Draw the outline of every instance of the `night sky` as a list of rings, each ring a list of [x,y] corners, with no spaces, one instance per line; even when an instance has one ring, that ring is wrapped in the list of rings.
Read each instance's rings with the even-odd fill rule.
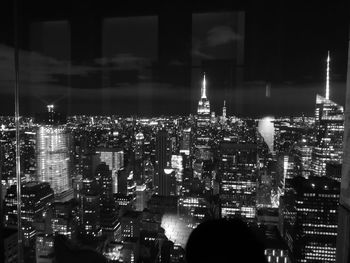
[[[220,1],[210,4],[203,4],[199,1],[186,2],[172,1],[167,4],[155,1],[132,6],[127,4],[111,5],[104,1],[77,1],[73,4],[66,1],[27,3],[22,1],[19,8],[20,18],[20,103],[21,114],[30,115],[43,110],[46,104],[53,103],[62,111],[71,114],[97,114],[142,115],[146,116],[195,113],[199,97],[202,74],[206,72],[208,84],[208,95],[214,112],[221,114],[222,101],[227,100],[227,114],[241,116],[290,115],[313,114],[316,93],[323,94],[325,89],[325,72],[327,49],[331,51],[331,99],[344,105],[345,91],[349,16],[348,2],[339,1],[322,6],[310,3],[298,5],[293,1],[275,1],[257,4],[240,2]],[[10,1],[6,1],[0,17],[0,80],[0,115],[13,115],[14,104],[13,91],[13,20]],[[268,85],[271,92],[265,92]]]

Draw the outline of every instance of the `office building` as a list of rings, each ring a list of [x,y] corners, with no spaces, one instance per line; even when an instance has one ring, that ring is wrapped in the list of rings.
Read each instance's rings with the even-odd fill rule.
[[[48,182],[54,191],[55,195],[59,195],[71,188],[70,175],[70,169],[69,139],[69,135],[66,130],[64,117],[58,113],[54,112],[53,105],[48,105],[48,113],[37,116],[37,121],[40,125],[37,131],[36,149],[37,167],[37,180],[44,182]]]
[[[103,234],[104,234],[114,239],[116,230],[118,224],[117,209],[113,194],[112,171],[110,171],[108,166],[104,163],[102,163],[97,166],[96,171],[96,175],[100,180],[101,187],[100,198],[100,210],[101,226]]]
[[[40,221],[48,208],[51,204],[53,200],[54,196],[53,191],[48,183],[42,182],[30,182],[22,185],[21,191],[22,197],[21,199],[22,205],[22,211],[21,216],[24,239],[26,242],[33,239],[36,233],[36,230],[33,223]],[[8,190],[5,197],[4,208],[5,221],[5,225],[9,227],[17,227],[17,204],[16,185],[12,185]]]
[[[122,169],[124,166],[124,152],[121,150],[113,148],[97,148],[96,150],[96,154],[98,154],[101,162],[107,163],[106,164],[112,172],[113,186],[113,193],[117,193],[118,191],[118,171]]]
[[[180,146],[180,153],[182,153],[188,156],[191,152],[191,128],[184,128],[182,132],[182,138]]]
[[[36,263],[51,263],[55,262],[54,259],[54,242],[53,237],[52,235],[38,234],[36,237],[36,242],[35,246],[36,254]]]
[[[292,180],[292,187],[293,191],[286,193],[282,208],[282,212],[284,228],[283,232],[285,238],[294,258],[295,262],[335,262],[336,258],[336,246],[339,198],[340,194],[340,183],[327,177],[310,177],[306,179],[302,177],[297,177]]]
[[[89,154],[84,156],[83,160],[83,182],[81,196],[81,206],[80,235],[88,239],[94,239],[102,235],[100,212],[101,185],[101,180],[100,176],[96,173],[99,162],[98,155],[93,154]]]
[[[222,217],[232,217],[239,216],[251,220],[255,218],[256,210],[257,178],[258,180],[258,158],[257,145],[253,144],[238,144],[231,142],[222,142],[220,146],[220,154],[218,175],[220,179],[220,189],[221,211]]]
[[[134,211],[128,211],[122,216],[121,221],[121,225],[122,239],[125,240],[129,238],[138,238],[140,235],[140,229],[142,216],[142,212]]]
[[[76,216],[78,208],[77,205],[75,205],[73,201],[68,201],[70,202],[54,202],[52,206],[53,212],[52,218],[51,219],[51,223],[52,231],[53,235],[62,235],[66,236],[70,239],[74,239],[76,236],[76,230],[78,223],[77,217]]]
[[[312,167],[313,175],[318,176],[326,176],[326,164],[329,162],[342,164],[343,146],[344,120],[344,108],[331,100],[330,99],[329,70],[330,56],[328,52],[327,63],[327,73],[326,92],[325,97],[317,94],[316,99],[315,119],[316,131],[316,144],[313,150],[312,157]]]
[[[142,160],[143,156],[143,151],[144,137],[143,133],[140,132],[136,134],[135,139],[135,159],[138,160]]]
[[[170,175],[165,173],[165,167],[166,169],[169,162],[170,164],[170,159],[171,155],[169,145],[168,134],[165,130],[161,130],[157,133],[156,137],[155,154],[156,152],[155,165],[155,171],[154,178],[153,182],[155,190],[158,195],[169,195],[170,191],[168,187],[169,184],[168,180],[169,176]]]
[[[137,185],[136,188],[136,199],[135,210],[138,211],[143,211],[146,207],[147,209],[147,198],[146,185],[144,184],[140,185]]]

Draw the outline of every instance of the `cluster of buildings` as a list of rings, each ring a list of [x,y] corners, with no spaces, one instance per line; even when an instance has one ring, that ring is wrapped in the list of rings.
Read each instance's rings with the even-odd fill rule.
[[[191,230],[206,220],[239,217],[250,226],[265,245],[267,262],[335,262],[337,226],[337,217],[340,189],[340,174],[342,162],[342,139],[344,128],[344,108],[329,99],[329,77],[325,96],[317,95],[314,117],[281,118],[274,120],[274,143],[272,152],[257,129],[258,120],[228,116],[225,101],[220,117],[212,113],[207,95],[207,80],[204,76],[196,115],[152,118],[123,118],[116,116],[79,116],[67,117],[55,111],[52,105],[48,105],[48,111],[33,118],[22,118],[21,162],[22,168],[21,227],[19,236],[22,240],[22,251],[17,249],[17,209],[13,123],[10,118],[2,117],[1,138],[1,156],[2,208],[1,223],[5,230],[5,245],[4,262],[17,262],[18,250],[27,262],[54,262],[56,257],[79,260],[83,258],[70,255],[71,250],[82,250],[102,255],[110,262],[184,262],[184,247]]]

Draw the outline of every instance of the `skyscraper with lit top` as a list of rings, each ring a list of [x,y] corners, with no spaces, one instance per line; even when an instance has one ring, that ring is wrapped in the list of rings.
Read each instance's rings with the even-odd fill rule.
[[[208,125],[210,120],[210,103],[207,97],[206,90],[206,80],[205,75],[204,73],[201,91],[201,97],[198,103],[198,107],[197,112],[198,115],[197,124],[198,127],[204,127]]]
[[[330,90],[329,79],[329,70],[330,56],[328,52],[327,63],[327,71],[326,92],[325,96],[317,95],[316,98],[315,121],[316,127],[316,144],[313,150],[312,159],[312,171],[315,176],[326,176],[326,164],[330,162],[341,164],[342,162],[343,147],[344,119],[344,108],[329,99]]]
[[[59,195],[70,189],[69,164],[69,136],[65,127],[66,121],[64,116],[54,111],[54,105],[47,105],[48,112],[37,116],[36,120],[40,125],[37,132],[36,152],[37,166],[37,180],[44,182],[48,182],[54,191],[55,195]]]

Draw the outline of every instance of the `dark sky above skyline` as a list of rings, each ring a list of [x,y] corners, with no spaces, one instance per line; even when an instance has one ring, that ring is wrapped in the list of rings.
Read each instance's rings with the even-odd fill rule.
[[[45,104],[54,103],[62,111],[72,114],[93,114],[150,115],[195,113],[199,97],[202,74],[206,71],[208,82],[208,94],[213,110],[220,115],[223,100],[227,101],[228,113],[239,116],[290,115],[313,114],[316,93],[324,94],[325,86],[325,71],[327,50],[331,51],[331,98],[344,106],[349,19],[348,4],[344,2],[332,3],[322,6],[310,4],[295,7],[291,1],[280,1],[268,4],[244,4],[230,5],[227,0],[201,6],[199,2],[163,4],[155,1],[153,7],[108,6],[104,1],[89,1],[70,4],[65,1],[53,1],[53,5],[20,3],[20,103],[21,113],[30,115],[45,109]],[[0,18],[2,34],[0,38],[0,115],[11,115],[13,111],[13,27],[11,15],[7,14]],[[271,86],[270,95],[265,94],[267,83]],[[11,6],[8,1],[6,7],[10,12]],[[42,12],[37,10],[40,5]]]

